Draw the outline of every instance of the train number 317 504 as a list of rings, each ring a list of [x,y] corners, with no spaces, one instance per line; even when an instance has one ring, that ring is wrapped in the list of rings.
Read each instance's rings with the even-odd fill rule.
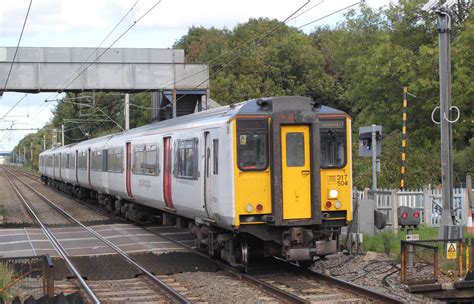
[[[337,178],[337,185],[340,186],[347,186],[348,184],[348,175],[346,174],[340,174],[342,175],[337,175],[336,180]]]

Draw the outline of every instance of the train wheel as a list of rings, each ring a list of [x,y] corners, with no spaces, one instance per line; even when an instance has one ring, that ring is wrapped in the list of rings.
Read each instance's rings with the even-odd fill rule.
[[[248,246],[247,241],[244,236],[240,236],[237,241],[237,245],[235,248],[236,252],[235,254],[236,258],[236,262],[241,265],[248,265],[249,261],[249,250]]]

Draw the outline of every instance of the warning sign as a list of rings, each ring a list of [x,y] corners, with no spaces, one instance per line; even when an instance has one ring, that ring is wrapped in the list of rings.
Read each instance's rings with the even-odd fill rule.
[[[457,243],[453,243],[449,242],[447,244],[447,259],[456,259],[457,257]]]

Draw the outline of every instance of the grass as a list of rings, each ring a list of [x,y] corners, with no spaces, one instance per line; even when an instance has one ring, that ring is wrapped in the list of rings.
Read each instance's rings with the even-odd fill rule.
[[[12,281],[13,277],[13,273],[3,264],[0,264],[0,297],[2,297],[5,301],[8,296],[9,296],[8,291],[9,293],[9,290],[4,288]]]
[[[406,239],[406,232],[404,231],[397,232],[385,230],[372,236],[364,235],[363,246],[363,251],[372,251],[386,254],[390,257],[396,260],[400,260],[400,254],[401,246],[400,241]],[[414,231],[415,234],[419,234],[421,240],[436,239],[438,235],[438,228],[422,226]]]

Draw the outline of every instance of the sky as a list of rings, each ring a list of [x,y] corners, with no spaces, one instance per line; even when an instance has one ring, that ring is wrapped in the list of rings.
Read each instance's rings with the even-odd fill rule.
[[[191,26],[200,26],[233,29],[237,24],[246,22],[250,18],[266,17],[283,20],[308,1],[306,0],[242,0],[238,1],[214,0],[98,0],[33,0],[31,8],[20,45],[26,47],[97,47],[126,14],[131,11],[112,34],[101,46],[108,47],[129,27],[136,21],[139,21],[113,46],[136,48],[169,48],[186,33]],[[1,129],[12,128],[40,128],[52,118],[51,110],[56,103],[44,103],[45,99],[57,96],[50,93],[30,94],[7,92],[0,99],[0,151],[11,151],[22,138],[31,131],[6,131]],[[0,47],[16,47],[30,0],[0,0]],[[286,24],[297,27],[358,2],[357,0],[312,0]],[[342,12],[302,28],[307,34],[317,26],[329,25],[333,26],[345,19]],[[368,5],[374,8],[389,5],[390,0],[367,0]],[[11,107],[21,99],[22,100],[12,111]],[[156,7],[147,14],[145,13],[158,2]],[[15,66],[11,72],[15,74]]]

